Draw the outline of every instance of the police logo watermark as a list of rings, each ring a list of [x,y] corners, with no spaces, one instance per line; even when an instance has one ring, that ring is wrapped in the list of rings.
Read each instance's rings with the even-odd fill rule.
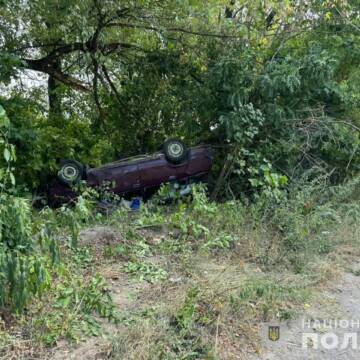
[[[269,325],[268,330],[268,338],[272,341],[278,341],[280,338],[280,326],[273,326]]]
[[[331,350],[343,350],[351,348],[353,350],[359,350],[360,348],[358,341],[358,332],[360,328],[360,319],[341,319],[323,320],[313,319],[311,320],[303,320],[302,327],[303,330],[302,335],[302,348],[307,349],[322,350],[320,349]]]
[[[314,358],[316,352],[333,351],[335,356],[338,352],[344,352],[346,355],[348,351],[352,354],[356,351],[358,356],[355,358],[360,360],[360,319],[327,319],[301,318],[281,323],[276,321],[261,324],[259,331],[264,348],[269,349],[278,349],[294,347],[308,353]]]

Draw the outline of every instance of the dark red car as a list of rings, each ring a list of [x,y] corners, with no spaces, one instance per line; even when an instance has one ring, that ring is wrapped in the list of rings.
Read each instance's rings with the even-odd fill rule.
[[[77,161],[71,160],[61,161],[58,177],[49,187],[48,194],[50,204],[57,205],[74,199],[77,195],[72,186],[84,179],[88,187],[101,187],[104,183],[111,184],[112,192],[119,195],[134,194],[139,194],[143,195],[154,192],[161,184],[172,182],[185,183],[196,180],[203,180],[210,170],[212,166],[213,161],[210,148],[206,146],[202,146],[192,147],[188,149],[182,141],[178,140],[169,140],[164,143],[162,151],[149,155],[143,155],[130,158],[124,159],[95,168],[87,168]]]

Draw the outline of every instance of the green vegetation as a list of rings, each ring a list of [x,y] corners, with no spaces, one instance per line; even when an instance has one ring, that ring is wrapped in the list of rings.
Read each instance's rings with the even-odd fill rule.
[[[324,284],[359,254],[358,242],[360,227],[359,219],[360,210],[355,196],[360,180],[355,179],[345,185],[327,187],[322,181],[281,193],[282,201],[278,202],[274,196],[270,200],[266,193],[255,202],[247,204],[237,201],[218,203],[208,201],[204,186],[195,186],[192,203],[178,202],[168,206],[158,205],[156,197],[137,213],[119,209],[110,214],[102,214],[92,210],[92,201],[82,202],[88,211],[66,208],[33,213],[37,222],[49,224],[54,220],[52,237],[60,246],[61,261],[42,263],[53,278],[40,298],[32,298],[25,313],[16,317],[17,324],[31,334],[31,347],[53,346],[62,338],[77,342],[91,336],[105,336],[109,357],[114,359],[163,358],[226,358],[227,344],[231,343],[236,354],[237,347],[248,346],[257,349],[256,327],[259,321],[282,320],[293,318],[317,299],[317,287]],[[4,349],[20,347],[11,332],[3,332]],[[68,222],[70,218],[77,223],[79,234],[77,248],[72,245],[73,224]],[[90,226],[97,236],[91,237],[87,232]],[[105,325],[101,318],[109,320],[109,325]]]
[[[140,280],[144,280],[148,281],[152,283],[158,281],[164,280],[167,278],[167,274],[164,270],[153,265],[148,263],[139,263],[129,262],[125,267],[125,272],[136,275],[138,276]]]
[[[33,69],[50,76],[48,84],[42,83],[23,92],[20,85],[9,87],[0,100],[11,121],[9,142],[17,146],[17,165],[15,170],[19,185],[31,191],[48,180],[48,176],[56,172],[57,158],[73,158],[86,164],[97,165],[123,156],[156,150],[167,137],[181,137],[189,144],[206,141],[216,146],[217,163],[213,175],[215,180],[221,172],[227,183],[216,190],[220,197],[236,197],[285,185],[307,174],[312,178],[332,172],[330,182],[337,183],[358,172],[359,150],[359,134],[358,101],[359,33],[356,14],[358,3],[351,1],[316,1],[294,5],[292,1],[262,3],[258,1],[231,4],[230,0],[216,0],[205,6],[202,1],[180,2],[164,1],[160,4],[151,2],[83,1],[33,1],[25,6],[18,0],[10,0],[2,4],[1,35],[0,81],[7,86],[11,79],[23,79],[25,70]],[[268,25],[270,8],[276,16]]]
[[[101,335],[107,359],[231,359],[242,350],[259,351],[257,329],[260,321],[291,319],[317,299],[317,290],[344,268],[359,276],[360,272],[350,266],[359,252],[360,75],[360,40],[359,3],[351,0],[271,1],[165,1],[62,0],[0,1],[0,358],[45,358],[66,339],[69,347]],[[99,199],[121,203],[106,184],[99,190],[82,188],[77,202],[51,210],[44,201],[40,209],[32,207],[56,172],[59,159],[68,158],[93,166],[134,154],[155,151],[168,137],[179,137],[189,145],[205,142],[213,146],[214,164],[208,185],[194,185],[191,199],[178,199],[165,207],[161,201],[170,191],[166,185],[136,213],[119,206],[103,212],[97,205]]]

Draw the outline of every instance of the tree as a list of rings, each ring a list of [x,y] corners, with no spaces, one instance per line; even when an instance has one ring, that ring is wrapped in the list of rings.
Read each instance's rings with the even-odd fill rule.
[[[19,0],[11,0],[2,6],[3,16],[0,20],[1,80],[5,83],[18,76],[27,68],[49,76],[46,89],[50,111],[43,107],[41,95],[33,90],[25,95],[15,90],[13,98],[6,101],[12,122],[20,135],[15,139],[20,145],[19,157],[30,158],[36,165],[36,176],[32,170],[32,178],[55,171],[55,157],[71,157],[95,165],[113,158],[156,149],[167,136],[180,136],[192,144],[205,139],[225,149],[219,160],[228,154],[230,143],[235,141],[237,134],[228,135],[228,120],[242,131],[245,114],[240,109],[259,111],[264,119],[255,136],[240,145],[245,148],[234,170],[242,176],[233,177],[239,189],[247,188],[254,171],[262,166],[264,158],[289,176],[313,166],[330,162],[339,166],[349,154],[357,154],[352,145],[343,152],[334,151],[333,140],[340,130],[327,131],[329,121],[333,127],[335,115],[348,124],[356,118],[357,92],[351,80],[356,79],[357,60],[350,56],[358,43],[356,10],[351,2],[337,1],[253,1],[213,1],[210,5],[200,1],[105,1],[89,0],[33,1],[24,3]],[[23,110],[35,102],[36,115]],[[327,138],[326,146],[318,146],[315,142]],[[342,128],[341,135],[349,140],[347,132]],[[31,119],[30,124],[24,121],[25,113]],[[29,126],[34,134],[29,142]],[[339,64],[348,64],[345,71]],[[218,173],[223,165],[217,164]],[[312,140],[309,147],[308,134]],[[351,120],[344,118],[351,114]]]

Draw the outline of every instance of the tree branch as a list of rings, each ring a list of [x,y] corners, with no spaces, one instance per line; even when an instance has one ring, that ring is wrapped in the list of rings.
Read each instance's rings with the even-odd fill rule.
[[[106,44],[98,44],[95,42],[89,41],[85,43],[77,42],[61,46],[55,49],[42,58],[38,59],[22,59],[25,68],[45,73],[52,76],[57,80],[78,90],[85,91],[90,91],[89,87],[85,85],[79,80],[59,71],[55,71],[53,64],[61,57],[68,54],[79,51],[87,52],[93,54],[100,50],[103,53],[108,54],[122,48],[131,49],[144,50],[135,45],[126,43],[119,42]]]
[[[46,61],[42,61],[43,59],[38,60],[34,60],[24,59],[24,67],[28,69],[45,73],[51,76],[55,79],[78,90],[87,92],[90,91],[89,87],[79,80],[75,78],[54,69],[53,63],[49,63]]]
[[[52,76],[57,80],[60,82],[73,88],[84,92],[89,92],[90,90],[89,86],[81,81],[75,78],[63,73],[54,71],[49,71],[48,74]]]
[[[120,105],[123,106],[124,104],[115,86],[112,81],[106,68],[105,65],[101,65],[103,66],[101,67],[107,81],[117,100]]]
[[[175,27],[173,28],[161,28],[148,25],[135,24],[119,22],[113,22],[107,24],[106,27],[125,27],[139,29],[149,30],[159,32],[165,31],[172,32],[176,32],[199,36],[208,37],[222,38],[237,39],[241,39],[242,37],[234,35],[223,34],[217,33],[209,33],[196,31],[180,28]]]

